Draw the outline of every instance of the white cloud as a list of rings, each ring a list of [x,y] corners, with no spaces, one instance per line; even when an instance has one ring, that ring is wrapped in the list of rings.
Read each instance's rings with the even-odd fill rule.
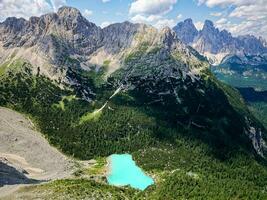
[[[153,26],[159,29],[161,29],[165,27],[169,27],[171,28],[175,26],[175,21],[172,19],[160,19],[162,20],[158,20]]]
[[[222,16],[222,13],[221,12],[213,12],[209,14],[212,16],[218,17]]]
[[[171,19],[168,19],[164,18],[160,15],[151,15],[147,17],[143,15],[139,14],[131,18],[131,21],[135,23],[146,23],[150,24],[159,29],[161,29],[167,26],[171,27],[171,28],[175,26],[175,20]]]
[[[129,15],[130,13],[131,20],[135,23],[147,23],[152,25],[160,29],[167,26],[172,27],[176,24],[174,19],[168,19],[164,16],[172,10],[174,5],[177,3],[177,0],[136,0],[130,4]],[[182,14],[178,15],[176,20],[182,18]]]
[[[267,17],[267,2],[263,3],[265,4],[259,4],[247,5],[243,5],[235,8],[231,14],[230,13],[230,17],[236,17],[250,19],[258,19],[258,17],[262,18]]]
[[[227,20],[226,18],[222,18],[218,20],[214,23],[219,24],[224,24],[228,21]]]
[[[32,16],[39,16],[46,13],[55,11],[61,6],[65,5],[67,1],[63,0],[50,0],[52,1],[44,0],[0,0],[0,20],[2,21],[6,19],[8,17],[21,17],[27,19]]]
[[[177,0],[137,0],[131,3],[129,13],[132,15],[140,14],[153,15],[160,15],[165,14],[172,10],[173,9],[173,5],[176,4]]]
[[[262,36],[267,38],[267,0],[198,0],[199,4],[205,4],[209,7],[213,7],[218,6],[225,10],[228,8],[231,10],[227,17],[228,17],[228,21],[223,23],[217,23],[218,27],[227,29],[235,34],[253,34],[257,36]],[[237,20],[241,23],[232,23]]]
[[[33,0],[35,1],[29,0],[1,0],[0,3],[0,11],[1,9],[0,15],[0,19],[1,21],[8,17],[22,17],[27,19],[28,18],[31,16],[38,16],[47,12],[52,11],[52,8],[50,4],[44,0]]]
[[[194,23],[194,24],[197,30],[201,30],[203,28],[204,24],[203,22],[199,21],[197,22]]]
[[[90,17],[93,13],[93,11],[91,10],[85,9],[83,13],[84,16],[86,17]]]
[[[102,0],[103,3],[106,3],[112,1],[110,0]]]
[[[182,18],[183,17],[182,14],[178,14],[180,15],[177,15],[176,19],[178,20]]]
[[[62,7],[62,6],[66,5],[66,0],[51,0],[51,3],[55,12],[59,9],[58,8]]]
[[[151,23],[156,21],[162,18],[162,16],[158,15],[151,15],[147,17],[143,15],[139,14],[136,15],[131,18],[131,22],[132,21],[135,23]]]
[[[109,26],[111,24],[113,24],[111,23],[113,22],[105,21],[101,23],[100,27],[103,28]]]
[[[231,4],[234,5],[238,6],[243,5],[248,5],[256,3],[259,1],[263,1],[261,0],[198,0],[199,4],[201,4],[205,3],[208,7],[221,6],[227,6]],[[266,0],[262,0],[264,1]]]
[[[266,38],[267,38],[266,32],[267,28],[267,24],[260,20],[258,21],[246,21],[246,20],[239,23],[234,23],[230,21],[226,21],[225,23],[216,23],[216,27],[220,29],[225,29],[229,31],[234,35],[236,36],[241,35],[251,34],[257,36],[262,36]]]

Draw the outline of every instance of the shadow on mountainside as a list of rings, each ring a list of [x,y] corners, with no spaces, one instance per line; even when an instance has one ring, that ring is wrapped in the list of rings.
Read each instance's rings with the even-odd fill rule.
[[[247,88],[237,88],[245,100],[249,102],[263,102],[267,103],[267,91],[257,91],[253,88],[249,88],[251,87]]]
[[[25,175],[28,172],[22,169],[18,169],[10,165],[4,161],[1,161],[0,159],[0,187],[2,187],[5,185],[25,184],[41,183],[40,182],[40,181],[34,179],[30,179]]]

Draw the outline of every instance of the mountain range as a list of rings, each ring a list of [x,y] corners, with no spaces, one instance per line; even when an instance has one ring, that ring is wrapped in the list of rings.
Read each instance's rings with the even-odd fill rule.
[[[47,195],[44,199],[84,199],[88,198],[97,199],[127,199],[131,198],[142,199],[188,199],[196,196],[211,199],[231,199],[247,197],[264,199],[267,195],[265,190],[267,169],[265,163],[267,150],[266,139],[266,129],[262,124],[250,111],[237,90],[217,80],[210,70],[210,64],[204,56],[209,50],[212,54],[235,53],[241,51],[245,54],[252,52],[243,41],[257,41],[253,52],[265,52],[266,47],[252,36],[245,39],[235,38],[225,31],[219,32],[210,21],[206,21],[202,31],[196,31],[191,20],[187,20],[174,29],[166,28],[159,30],[149,25],[126,22],[113,24],[102,29],[83,17],[79,10],[71,7],[62,7],[55,13],[49,13],[39,17],[32,17],[28,20],[12,17],[0,23],[0,105],[20,112],[30,117],[38,129],[52,145],[68,156],[83,160],[104,158],[115,153],[131,153],[143,169],[151,173],[156,183],[143,192],[128,188],[117,188],[110,186],[102,179],[105,163],[98,163],[94,171],[79,169],[70,180],[60,180],[19,192],[27,192],[32,192],[38,195]],[[221,36],[229,39],[227,48],[222,47]],[[94,177],[96,174],[101,181],[88,180],[80,177]],[[229,40],[239,41],[243,46],[233,46]],[[187,46],[196,41],[197,45]]]
[[[187,19],[182,22],[179,22],[173,29],[176,33],[179,39],[181,39],[184,43],[193,47],[200,53],[208,58],[211,64],[217,65],[223,62],[224,63],[227,57],[237,56],[244,61],[245,65],[247,60],[244,58],[247,56],[261,56],[265,58],[265,65],[266,63],[267,45],[266,41],[261,37],[258,38],[252,35],[247,35],[234,37],[231,33],[225,30],[220,30],[214,26],[213,22],[209,20],[206,20],[202,29],[198,31],[194,25],[192,19]]]

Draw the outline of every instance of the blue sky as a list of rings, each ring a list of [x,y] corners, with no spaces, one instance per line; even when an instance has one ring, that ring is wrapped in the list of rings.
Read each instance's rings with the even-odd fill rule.
[[[226,29],[235,35],[252,34],[259,36],[263,36],[266,40],[267,36],[267,0],[0,0],[0,20],[3,21],[6,17],[11,16],[22,17],[27,18],[33,15],[38,16],[45,13],[56,11],[60,6],[65,5],[78,8],[81,12],[88,20],[93,22],[100,26],[104,27],[111,23],[127,21],[147,23],[159,28],[166,26],[172,27],[178,22],[187,18],[192,18],[198,29],[200,29],[205,19],[209,19],[213,21],[216,27],[220,29]]]
[[[107,2],[103,2],[102,0],[93,0],[89,1],[79,0],[67,0],[67,5],[75,7],[79,9],[87,18],[89,20],[97,24],[98,25],[126,21],[126,20],[136,22],[144,22],[153,24],[154,21],[148,22],[140,20],[135,21],[131,19],[135,16],[129,13],[131,6],[132,0],[111,0]],[[173,8],[167,13],[163,15],[162,19],[166,19],[170,21],[168,25],[172,26],[178,22],[187,18],[192,18],[195,23],[199,22],[199,24],[203,23],[205,19],[210,19],[214,21],[218,21],[218,17],[210,15],[210,13],[214,13],[221,12],[222,9],[218,7],[208,8],[205,4],[199,5],[197,1],[189,0],[180,0],[173,4]],[[86,10],[90,11],[90,14],[86,15]],[[143,16],[148,17],[148,14]]]
[[[131,21],[131,15],[129,15],[129,11],[131,4],[132,0],[115,0],[104,3],[100,0],[93,0],[89,1],[79,0],[67,0],[67,4],[77,8],[83,13],[86,9],[92,11],[91,15],[87,17],[89,20],[99,25],[104,22],[121,22],[126,20]],[[209,15],[210,10],[217,12],[221,10],[217,8],[209,9],[206,5],[198,6],[196,2],[189,0],[179,0],[175,5],[174,3],[173,9],[164,16],[164,18],[171,19],[177,19],[176,21],[182,20],[186,18],[191,18],[195,21],[203,21],[208,18],[209,19],[216,20],[216,17]],[[182,14],[182,17],[178,19],[176,17]]]

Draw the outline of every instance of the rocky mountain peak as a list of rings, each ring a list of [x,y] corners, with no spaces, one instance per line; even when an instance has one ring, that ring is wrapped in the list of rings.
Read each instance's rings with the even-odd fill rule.
[[[194,25],[192,19],[190,18],[185,20],[184,21],[177,24],[173,29],[176,33],[179,39],[180,38],[184,43],[188,44],[193,42],[194,38],[198,35],[198,31]]]
[[[167,27],[162,28],[160,32],[161,34],[168,35],[172,33],[173,32],[170,28],[166,26]]]
[[[177,40],[177,36],[176,36],[175,32],[168,27],[163,27],[165,28],[161,29],[160,33],[159,33],[161,40],[163,43],[164,44],[169,47],[171,47],[172,44]]]
[[[225,38],[232,38],[232,34],[226,30],[225,29],[221,31],[221,35]]]
[[[215,27],[212,21],[208,20],[205,20],[204,25],[201,31],[200,30],[200,34],[204,36],[205,37],[207,36],[216,38],[220,33],[220,31],[216,28]]]
[[[267,48],[267,42],[264,38],[260,36],[259,39],[265,48]]]
[[[19,47],[23,46],[26,47],[35,46],[39,46],[40,49],[44,50],[45,54],[49,54],[53,59],[57,59],[54,52],[50,52],[51,46],[57,46],[56,50],[63,42],[59,40],[65,40],[67,45],[60,47],[65,49],[66,53],[68,52],[72,52],[88,54],[94,51],[94,50],[99,44],[101,40],[101,28],[90,22],[85,18],[82,15],[78,9],[70,7],[60,7],[57,13],[50,13],[43,15],[39,17],[32,17],[28,20],[15,18],[7,18],[4,22],[0,24],[0,41],[3,41],[5,47],[11,48],[15,46]]]
[[[214,28],[214,25],[212,21],[210,20],[205,20],[204,24],[203,29],[208,28]]]
[[[18,30],[22,29],[26,22],[26,20],[22,18],[10,17],[8,17],[5,21],[0,24],[2,28],[3,27],[7,29],[14,30]]]
[[[65,17],[69,17],[73,18],[80,17],[82,16],[79,10],[75,8],[71,7],[63,6],[64,7],[60,7],[57,12],[58,16]]]
[[[134,24],[128,21],[124,21],[126,22],[119,23],[115,23],[108,26],[102,29],[105,30],[119,31],[126,32],[134,29],[138,29],[136,28],[140,26],[138,24]]]
[[[184,23],[187,24],[193,25],[193,20],[190,18],[186,19],[185,18]]]
[[[242,56],[249,55],[258,55],[267,53],[267,44],[262,38],[258,38],[254,36],[250,35],[241,36],[233,37],[231,33],[226,30],[220,30],[216,28],[213,22],[209,20],[205,20],[203,28],[199,32],[195,30],[195,28],[191,19],[188,19],[184,21],[177,24],[173,29],[177,34],[178,38],[182,40],[185,44],[190,45],[203,55],[207,56],[212,62],[210,63],[214,64],[214,63],[218,64],[222,61],[225,56],[230,55],[238,55]]]

